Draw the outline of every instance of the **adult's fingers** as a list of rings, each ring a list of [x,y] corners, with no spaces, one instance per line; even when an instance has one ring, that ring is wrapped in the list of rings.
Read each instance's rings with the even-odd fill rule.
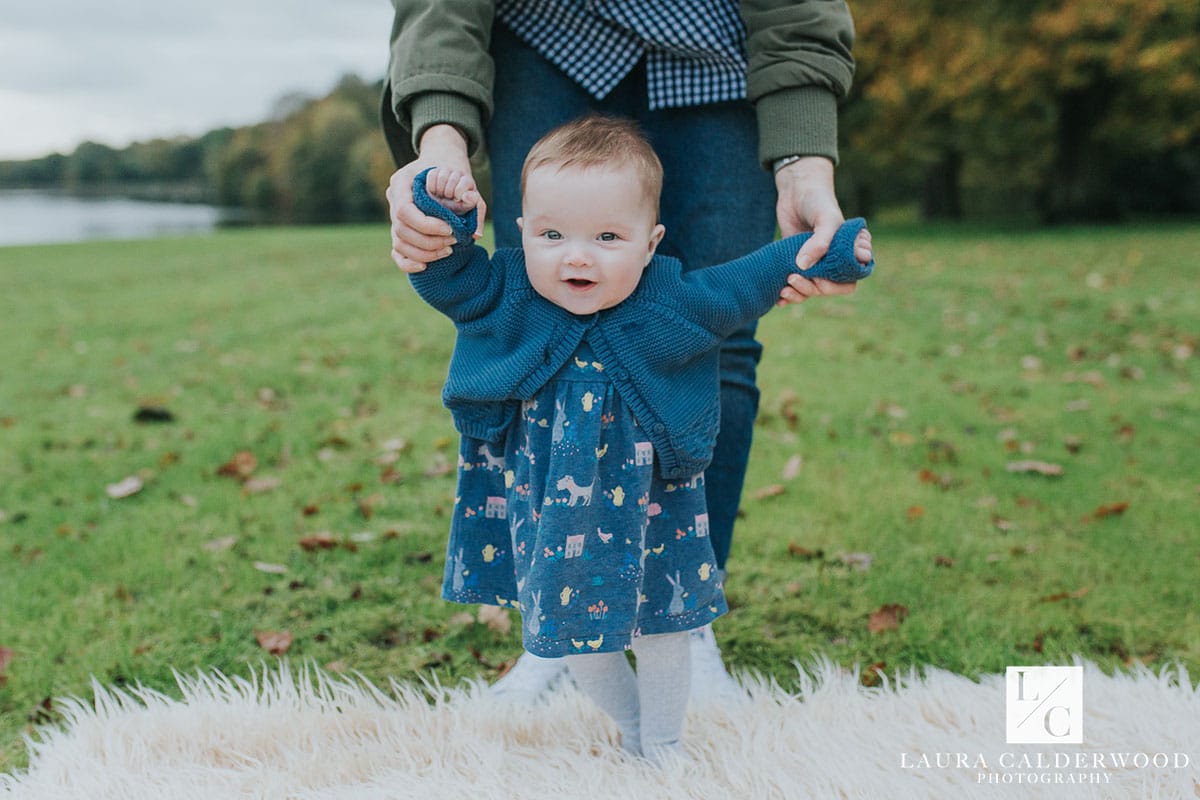
[[[451,253],[451,246],[441,243],[437,244],[434,249],[419,248],[412,245],[402,237],[393,232],[392,239],[392,251],[404,258],[423,263],[428,263],[445,257]]]
[[[797,253],[796,260],[797,267],[802,270],[808,269],[818,262],[827,252],[834,236],[842,221],[827,216],[814,224],[812,236],[807,240]]]
[[[426,263],[419,262],[408,259],[393,249],[390,256],[399,269],[406,273],[416,273],[424,271],[428,267]]]

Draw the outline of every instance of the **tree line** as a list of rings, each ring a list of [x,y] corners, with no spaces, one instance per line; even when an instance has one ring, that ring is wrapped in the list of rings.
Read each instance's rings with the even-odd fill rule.
[[[1116,220],[1135,214],[1194,214],[1200,211],[1200,5],[1192,0],[1011,0],[910,0],[901,7],[884,0],[851,0],[857,31],[855,84],[840,113],[842,162],[837,175],[846,211],[868,215],[898,205],[915,207],[923,219],[1020,217],[1048,222]],[[296,223],[376,221],[386,214],[383,190],[393,167],[378,124],[380,86],[349,75],[322,98],[285,97],[266,121],[242,128],[215,130],[201,137],[140,142],[119,150],[87,141],[70,154],[20,162],[0,162],[0,186],[53,186],[75,191],[116,187],[145,196],[170,196],[241,208],[266,221]]]

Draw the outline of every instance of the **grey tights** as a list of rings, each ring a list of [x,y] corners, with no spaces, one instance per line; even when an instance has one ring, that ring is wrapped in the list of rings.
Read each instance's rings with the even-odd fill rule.
[[[632,640],[637,666],[636,675],[622,652],[567,656],[568,668],[577,685],[616,722],[620,731],[623,749],[634,755],[643,755],[652,762],[661,764],[665,756],[681,753],[681,737],[689,694],[691,673],[689,633],[685,632],[642,636]]]

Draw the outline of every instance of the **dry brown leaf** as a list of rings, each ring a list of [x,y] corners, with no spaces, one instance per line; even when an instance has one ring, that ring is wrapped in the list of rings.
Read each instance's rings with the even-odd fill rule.
[[[250,451],[239,451],[227,462],[219,467],[217,471],[218,475],[234,478],[241,481],[248,479],[257,467],[256,457]]]
[[[121,499],[129,497],[141,491],[144,487],[142,479],[136,476],[130,476],[120,481],[106,486],[106,493],[110,498],[117,499]]]
[[[1041,461],[1031,460],[1011,462],[1006,467],[1009,472],[1018,473],[1033,473],[1048,476],[1061,476],[1064,471],[1061,465]]]
[[[785,492],[785,487],[781,484],[772,484],[756,491],[752,496],[754,500],[761,500],[781,495]]]
[[[1123,514],[1129,508],[1129,503],[1125,501],[1102,505],[1092,512],[1091,517],[1095,519],[1102,519],[1111,516]]]
[[[321,532],[301,538],[298,543],[306,551],[311,552],[321,549],[332,549],[336,547],[338,543],[332,534],[327,532]]]
[[[814,551],[799,545],[793,542],[788,544],[788,552],[791,556],[800,558],[807,561],[812,560],[820,560],[824,558],[824,552],[820,549]]]
[[[1077,599],[1087,595],[1090,591],[1090,587],[1084,587],[1070,592],[1060,592],[1040,598],[1040,602],[1058,602],[1069,599]]]
[[[993,514],[991,518],[993,524],[999,531],[1008,532],[1016,529],[1017,526],[1011,521],[996,514]]]
[[[12,649],[5,647],[0,647],[0,687],[6,683],[7,679],[6,671],[15,658],[15,653]]]
[[[293,642],[293,635],[288,631],[255,631],[255,636],[257,641],[262,648],[274,655],[280,656],[286,654]]]
[[[925,513],[925,509],[921,506],[910,506],[907,510],[907,517],[910,521],[921,518]]]
[[[486,605],[481,605],[478,612],[478,621],[486,626],[491,630],[503,635],[510,632],[512,625],[512,620],[508,613],[502,608],[498,606]]]
[[[883,677],[883,671],[886,666],[886,661],[879,661],[868,666],[861,674],[860,681],[865,687],[873,687],[878,686],[882,683]]]
[[[937,555],[935,558],[935,566],[948,568],[953,567],[955,562],[953,558],[941,555]]]
[[[871,614],[868,623],[868,630],[873,633],[880,633],[885,631],[897,629],[909,613],[908,608],[900,604],[885,604]]]

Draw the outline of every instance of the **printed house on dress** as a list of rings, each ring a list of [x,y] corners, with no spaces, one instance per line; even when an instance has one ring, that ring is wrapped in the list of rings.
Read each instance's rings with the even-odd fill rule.
[[[506,497],[490,496],[486,498],[485,511],[485,518],[492,519],[507,519],[507,502]]]

